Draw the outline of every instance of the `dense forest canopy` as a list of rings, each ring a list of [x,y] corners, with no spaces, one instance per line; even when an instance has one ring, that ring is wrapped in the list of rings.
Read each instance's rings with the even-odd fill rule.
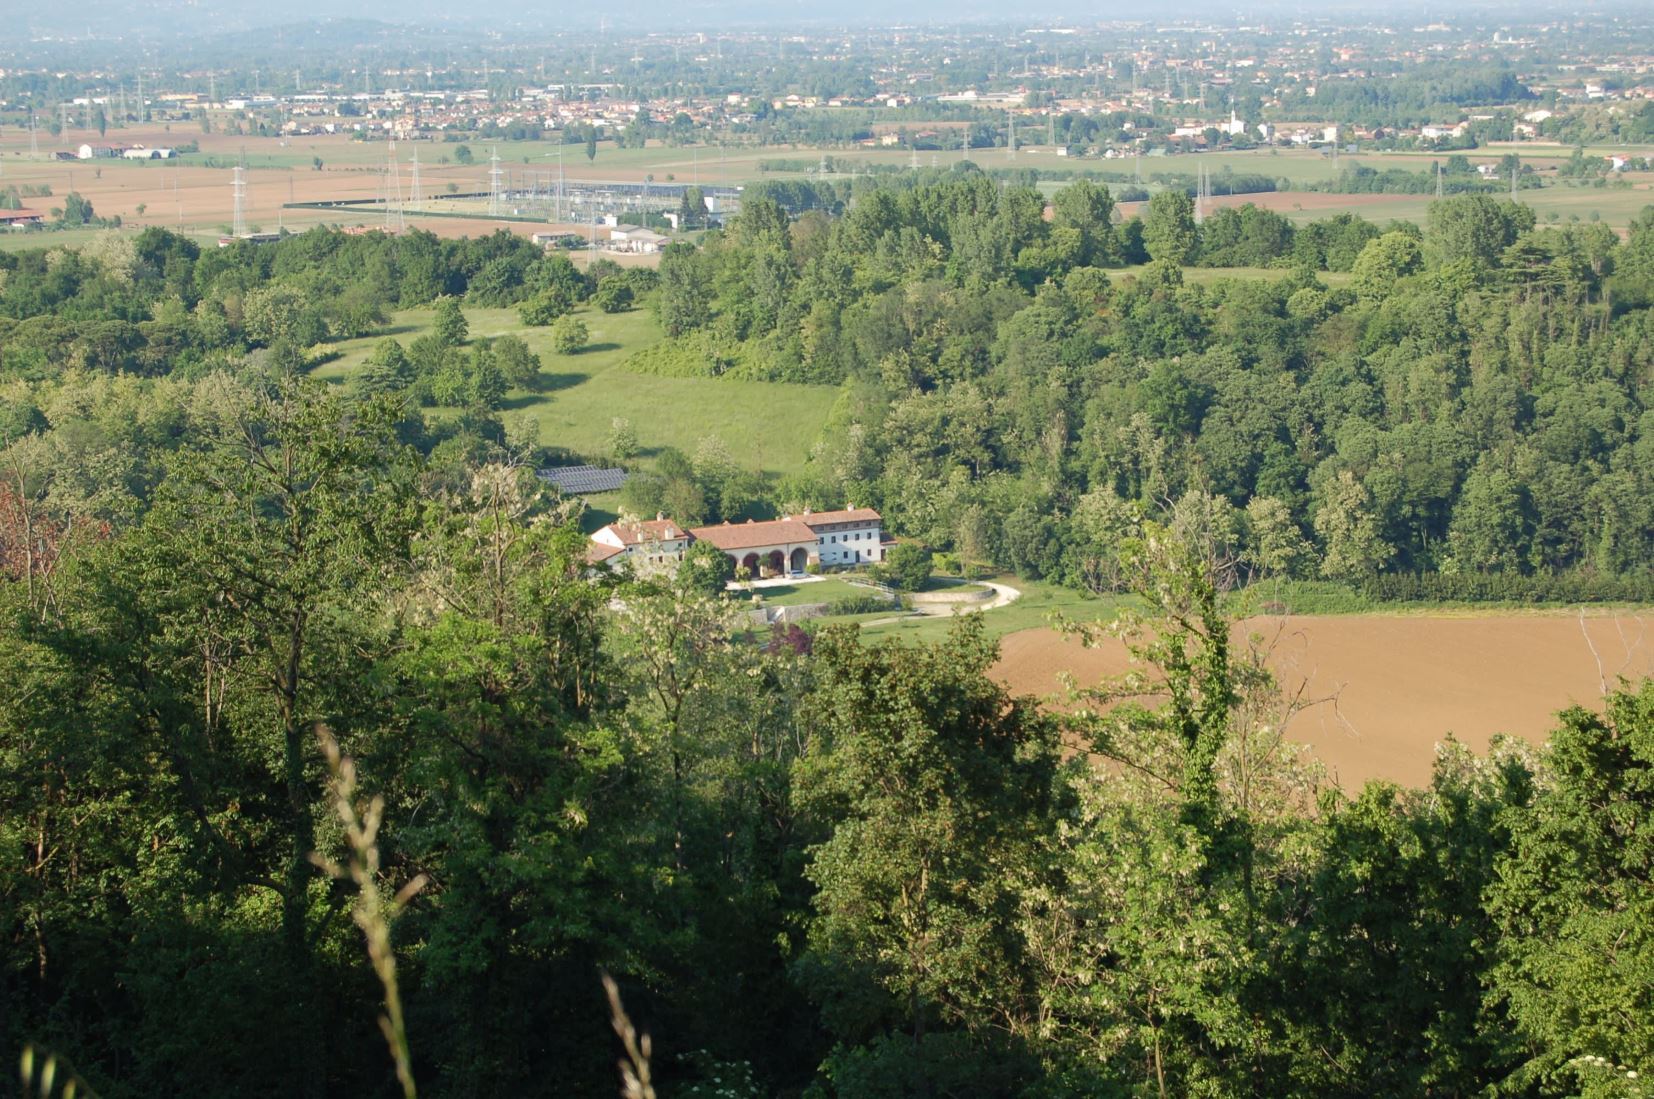
[[[644,582],[587,576],[581,533],[530,470],[496,459],[457,485],[396,440],[397,407],[268,373],[221,379],[199,392],[187,446],[170,455],[142,520],[57,541],[60,556],[0,585],[0,795],[3,1042],[40,1044],[107,1096],[391,1094],[395,1077],[371,1019],[384,994],[351,920],[369,889],[405,898],[379,958],[394,958],[412,1078],[431,1095],[615,1093],[600,971],[616,974],[634,1019],[652,1033],[652,1075],[662,1095],[1112,1095],[1623,1094],[1654,1053],[1654,1016],[1635,998],[1654,962],[1648,871],[1654,692],[1615,695],[1606,714],[1564,713],[1546,753],[1507,743],[1482,760],[1449,743],[1426,791],[1379,785],[1342,797],[1279,734],[1287,709],[1252,645],[1231,646],[1204,548],[1140,515],[1125,515],[1115,546],[1145,609],[1135,641],[1147,678],[1084,686],[1061,721],[989,678],[994,649],[970,616],[936,647],[864,646],[846,629],[754,637],[691,568]],[[351,756],[349,781],[379,798],[384,821],[364,856],[344,826],[317,729]]]
[[[614,1053],[598,973],[612,973],[652,1044],[661,1095],[1626,1095],[1654,1064],[1650,860],[1654,688],[1561,715],[1548,750],[1503,743],[1485,760],[1448,744],[1429,789],[1338,792],[1280,733],[1290,715],[1253,644],[1231,643],[1218,589],[1262,576],[1318,576],[1377,592],[1587,598],[1646,592],[1654,466],[1647,395],[1654,349],[1654,214],[1621,239],[1597,224],[1537,225],[1526,207],[1474,194],[1440,200],[1422,228],[1339,217],[1297,226],[1254,206],[1208,212],[1174,189],[1123,219],[1106,188],[1076,182],[1053,199],[964,170],[810,194],[801,213],[762,193],[700,247],[672,246],[656,274],[576,266],[506,234],[465,241],[324,231],[210,251],[159,229],[0,257],[0,1046],[52,1050],[105,1096],[389,1094],[397,1079],[373,1020],[394,960],[409,1074],[431,1095],[612,1094]],[[502,425],[506,394],[535,384],[541,365],[521,339],[473,337],[465,306],[503,306],[572,334],[580,310],[633,308],[651,307],[668,335],[633,370],[838,385],[840,400],[803,474],[769,483],[723,454],[660,454],[633,479],[634,504],[668,506],[680,522],[865,500],[902,536],[976,563],[1139,597],[1122,623],[1145,669],[1128,683],[1083,684],[1060,718],[990,678],[994,647],[971,617],[936,647],[864,646],[849,629],[759,633],[696,565],[650,578],[591,574],[579,510],[535,477],[536,449]],[[429,333],[384,339],[346,387],[305,377],[335,338],[381,334],[392,310],[435,303]],[[384,813],[371,843],[339,811],[345,773]],[[1200,265],[1267,269],[1205,282]]]

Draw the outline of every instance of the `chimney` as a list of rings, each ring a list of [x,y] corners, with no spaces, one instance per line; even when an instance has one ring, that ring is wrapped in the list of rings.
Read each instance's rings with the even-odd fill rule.
[[[656,520],[659,521],[664,521],[664,516],[663,512],[657,511]]]

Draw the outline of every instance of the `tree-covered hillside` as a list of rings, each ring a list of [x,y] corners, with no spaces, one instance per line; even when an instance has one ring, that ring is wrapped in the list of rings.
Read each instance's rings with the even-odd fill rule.
[[[1485,760],[1448,744],[1429,789],[1338,792],[1280,734],[1293,708],[1218,613],[1220,587],[1260,576],[1321,576],[1384,593],[1603,597],[1645,591],[1650,530],[1647,421],[1654,218],[1622,242],[1590,225],[1536,228],[1523,208],[1472,195],[1443,201],[1423,229],[1342,218],[1295,228],[1258,209],[1203,217],[1175,190],[1123,221],[1103,189],[1075,184],[1051,202],[968,171],[829,194],[798,217],[762,194],[699,248],[674,246],[656,275],[576,267],[504,234],[469,242],[326,232],[211,251],[159,230],[101,236],[90,246],[0,255],[0,1043],[108,1095],[614,1094],[616,1049],[599,975],[612,973],[632,1019],[650,1032],[657,1095],[922,1096],[1631,1094],[1654,1064],[1649,879],[1654,692],[1627,686],[1601,713],[1564,712],[1548,751],[1502,744]],[[510,403],[549,377],[526,340],[472,333],[465,306],[506,308],[578,345],[583,315],[652,307],[670,338],[627,370],[840,385],[841,398],[803,473],[766,481],[725,441],[646,457],[628,501],[692,519],[868,503],[906,540],[1087,588],[1138,593],[1120,623],[1143,659],[1129,681],[1083,685],[1060,716],[999,686],[979,619],[932,647],[868,646],[846,629],[762,631],[696,567],[644,580],[592,572],[579,512],[533,474],[559,443],[513,435]],[[307,377],[346,337],[382,339],[344,386]],[[387,331],[390,310],[434,303],[428,332]],[[636,454],[634,425],[617,423],[609,448]]]

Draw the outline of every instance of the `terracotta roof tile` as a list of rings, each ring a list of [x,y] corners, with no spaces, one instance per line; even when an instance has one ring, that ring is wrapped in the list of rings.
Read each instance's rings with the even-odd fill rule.
[[[803,522],[792,518],[760,522],[751,521],[741,524],[726,524],[695,528],[690,532],[696,540],[708,542],[723,551],[797,543],[815,543],[816,534]]]
[[[806,513],[798,518],[809,525],[882,520],[879,512],[870,508],[852,508],[841,510]]]

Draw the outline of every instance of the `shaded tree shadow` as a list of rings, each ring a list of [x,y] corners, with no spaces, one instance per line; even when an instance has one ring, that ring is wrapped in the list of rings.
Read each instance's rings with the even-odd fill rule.
[[[552,392],[573,387],[589,380],[589,375],[581,373],[566,372],[560,373],[550,373],[542,372],[537,376],[533,388],[535,392]]]

